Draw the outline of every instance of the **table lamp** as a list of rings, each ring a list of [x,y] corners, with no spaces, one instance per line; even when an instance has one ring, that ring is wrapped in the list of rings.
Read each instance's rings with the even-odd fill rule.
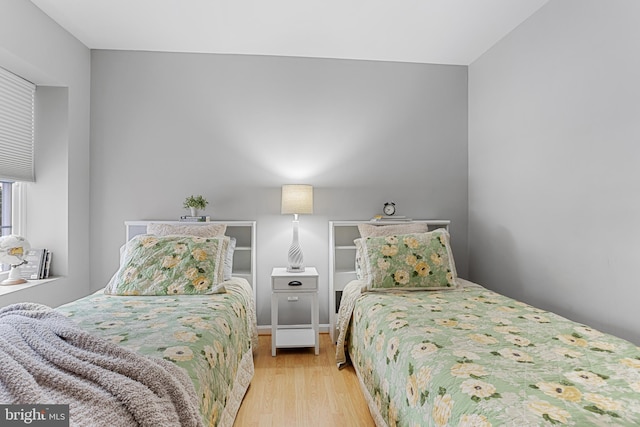
[[[288,252],[288,263],[287,272],[304,272],[303,253],[299,244],[298,231],[299,225],[298,214],[313,214],[313,189],[312,185],[292,184],[291,185],[282,185],[281,214],[294,214],[293,227],[293,237],[291,245]]]
[[[23,237],[12,235],[0,237],[0,263],[9,264],[12,266],[8,278],[5,280],[0,282],[0,285],[13,285],[25,283],[28,281],[20,277],[20,272],[17,267],[27,262],[24,258],[30,248],[29,242]]]

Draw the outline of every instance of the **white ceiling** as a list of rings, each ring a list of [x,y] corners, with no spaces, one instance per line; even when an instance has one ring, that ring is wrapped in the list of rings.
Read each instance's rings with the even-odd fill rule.
[[[245,54],[393,61],[425,63],[468,65],[545,4],[547,0],[168,0],[30,0],[89,48],[98,49]]]

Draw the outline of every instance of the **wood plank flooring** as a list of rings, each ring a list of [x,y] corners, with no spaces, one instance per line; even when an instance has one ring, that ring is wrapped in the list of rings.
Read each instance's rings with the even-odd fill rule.
[[[271,335],[260,335],[258,351],[254,355],[255,375],[238,413],[234,427],[264,427],[268,426],[289,427],[335,427],[345,426],[352,427],[371,427],[375,426],[359,386],[358,380],[352,365],[338,371],[335,362],[335,347],[331,342],[328,334],[320,334],[320,353],[317,357],[312,349],[278,349],[277,357],[271,357]]]

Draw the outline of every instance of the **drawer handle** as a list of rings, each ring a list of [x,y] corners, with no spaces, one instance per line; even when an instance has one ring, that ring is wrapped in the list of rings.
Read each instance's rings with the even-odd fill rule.
[[[303,282],[295,280],[297,281],[291,281],[287,284],[290,286],[301,286]]]

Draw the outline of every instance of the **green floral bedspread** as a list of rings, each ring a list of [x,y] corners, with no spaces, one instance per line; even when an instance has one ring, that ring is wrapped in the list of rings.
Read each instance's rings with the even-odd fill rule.
[[[211,426],[231,426],[253,374],[253,359],[252,351],[257,345],[257,331],[254,304],[251,287],[245,279],[235,278],[225,282],[226,293],[210,295],[148,296],[119,296],[105,295],[102,291],[57,308],[84,329],[140,353],[169,360],[186,370],[193,382],[200,400],[201,411],[205,424]]]
[[[640,348],[623,340],[476,286],[456,290],[359,294],[357,290],[344,289],[343,303],[347,307],[346,295],[353,300],[353,311],[346,341],[351,360],[356,368],[373,416],[379,426],[515,426],[519,427],[553,425],[594,426],[640,426]],[[361,287],[360,281],[347,286]]]

